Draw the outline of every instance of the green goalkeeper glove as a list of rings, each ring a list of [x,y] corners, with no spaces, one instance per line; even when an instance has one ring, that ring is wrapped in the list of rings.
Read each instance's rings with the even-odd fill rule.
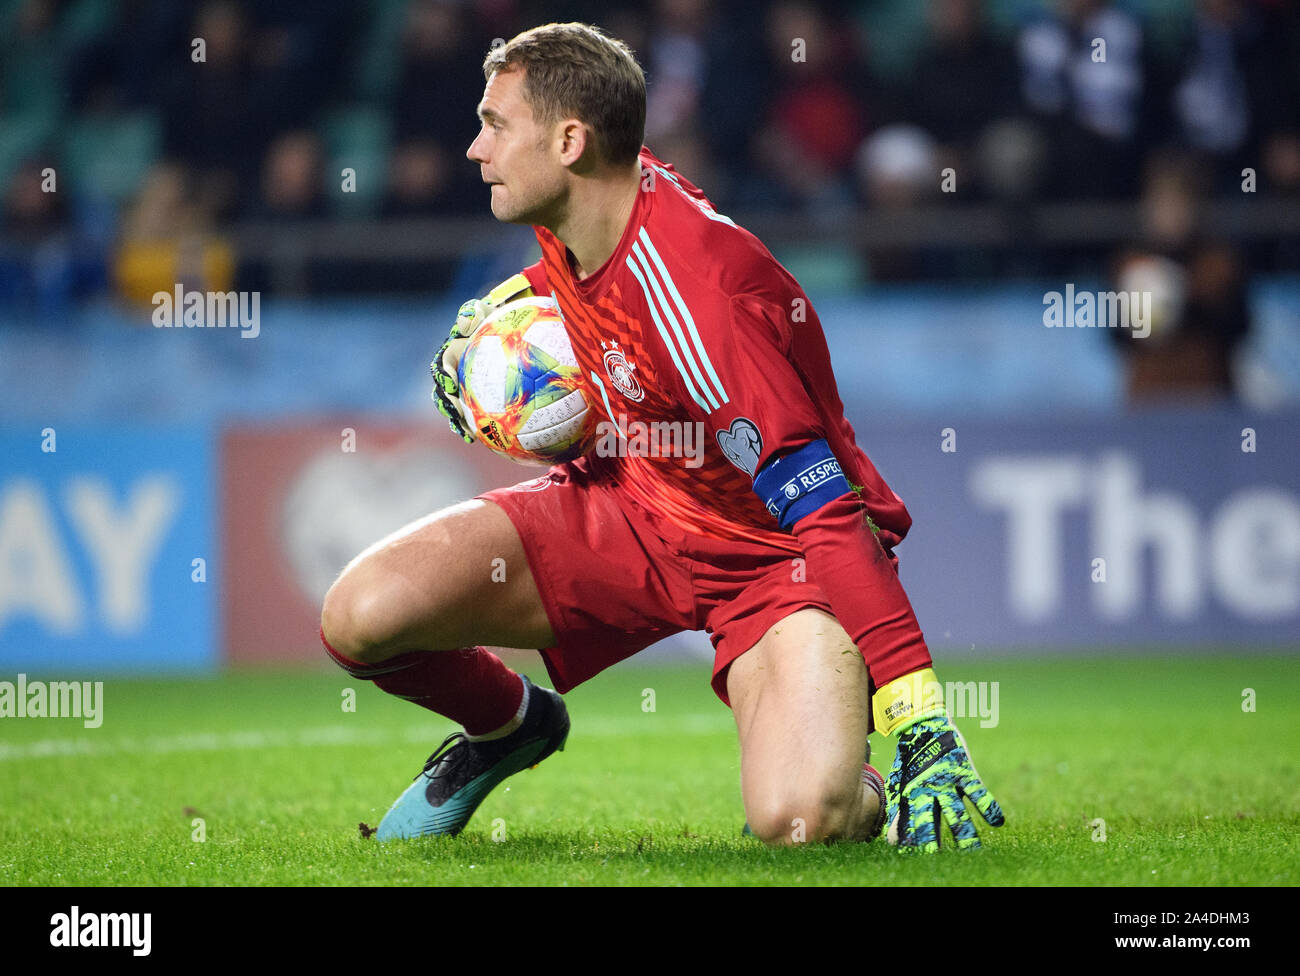
[[[942,700],[942,691],[930,668],[894,681],[876,693],[877,729],[885,734],[899,731],[899,741],[887,784],[890,837],[902,850],[939,851],[941,830],[940,816],[948,825],[960,851],[981,847],[974,823],[965,808],[964,799],[968,797],[988,824],[997,828],[1006,822],[1002,809],[980,780],[959,731],[949,721]]]
[[[515,299],[533,295],[528,279],[521,273],[513,276],[494,288],[483,298],[470,299],[461,306],[447,338],[431,363],[430,368],[434,383],[431,396],[440,412],[447,418],[452,432],[469,444],[476,439],[472,427],[466,419],[466,413],[460,394],[458,375],[460,359],[475,330],[495,309]]]

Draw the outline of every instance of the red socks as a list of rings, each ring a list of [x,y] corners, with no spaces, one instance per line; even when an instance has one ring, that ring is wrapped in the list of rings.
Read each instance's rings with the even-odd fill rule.
[[[406,652],[373,665],[357,662],[338,653],[326,640],[322,630],[321,640],[328,653],[339,666],[355,677],[372,681],[385,692],[404,698],[462,725],[470,736],[480,736],[499,729],[515,718],[523,699],[523,680],[495,655],[481,647],[447,651],[420,651]]]

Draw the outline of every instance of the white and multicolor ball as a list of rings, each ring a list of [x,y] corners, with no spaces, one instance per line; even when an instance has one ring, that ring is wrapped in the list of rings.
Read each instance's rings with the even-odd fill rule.
[[[477,437],[491,449],[519,463],[548,465],[573,459],[587,453],[595,441],[596,418],[587,400],[580,370],[555,299],[548,297],[526,297],[509,303],[491,313],[476,329],[461,356],[458,377],[465,414]]]

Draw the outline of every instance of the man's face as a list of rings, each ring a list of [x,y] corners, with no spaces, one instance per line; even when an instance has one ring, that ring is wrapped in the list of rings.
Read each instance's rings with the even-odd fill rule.
[[[562,199],[566,190],[565,168],[558,160],[551,127],[538,126],[531,108],[523,97],[523,74],[521,70],[497,71],[488,81],[478,111],[482,123],[480,132],[466,152],[467,158],[480,165],[482,179],[491,185],[491,210],[498,221],[544,225]]]

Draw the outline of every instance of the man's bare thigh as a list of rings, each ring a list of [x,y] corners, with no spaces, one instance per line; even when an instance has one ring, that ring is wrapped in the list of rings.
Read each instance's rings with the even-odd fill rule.
[[[488,501],[471,500],[429,515],[376,542],[351,561],[326,596],[321,623],[332,646],[344,654],[372,663],[409,650],[447,650],[480,644],[525,648],[550,647],[554,637],[518,533],[502,508]]]
[[[727,685],[740,738],[742,791],[749,824],[762,839],[779,842],[795,822],[807,828],[809,838],[828,836],[861,840],[879,805],[865,808],[861,773],[868,733],[869,689],[867,671],[859,651],[834,617],[818,609],[806,608],[789,615],[768,630],[756,646],[735,660],[728,671]]]

